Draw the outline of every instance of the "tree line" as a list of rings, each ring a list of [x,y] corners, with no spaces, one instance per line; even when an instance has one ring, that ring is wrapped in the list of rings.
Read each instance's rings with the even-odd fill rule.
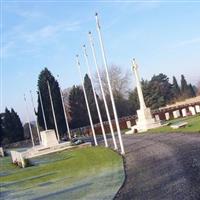
[[[171,84],[166,74],[161,73],[152,77],[151,80],[142,80],[142,87],[146,104],[153,109],[155,109],[177,101],[196,96],[196,87],[187,82],[183,74],[181,77],[181,83],[179,85],[175,76]],[[118,117],[122,117],[135,114],[137,109],[139,109],[139,105],[137,93],[137,89],[130,90],[130,81],[128,76],[122,72],[120,68],[116,66],[111,66],[110,70],[111,78],[111,83],[115,100]],[[49,99],[48,91],[46,87],[46,80],[49,79],[51,83],[54,105],[56,113],[56,118],[60,128],[59,132],[62,136],[66,132],[66,128],[63,110],[62,110],[60,94],[58,92],[60,89],[58,83],[49,70],[46,67],[39,76],[38,87],[41,91],[44,104],[45,116],[48,116],[47,123],[49,127],[54,128],[54,124]],[[65,96],[65,101],[70,127],[72,129],[89,125],[89,120],[82,86],[73,85]],[[84,84],[94,124],[99,123],[97,111],[94,96],[92,89],[91,80],[87,73],[84,77]],[[95,94],[98,100],[103,120],[107,122],[107,118],[103,101],[100,93],[98,89],[98,82],[95,82],[95,86],[98,93]],[[112,108],[111,102],[105,78],[105,74],[103,70],[101,73],[103,85],[112,119],[114,118]],[[38,121],[40,126],[44,129],[44,125],[39,97],[38,98]],[[40,80],[45,80],[44,82]]]
[[[168,104],[183,100],[191,97],[195,97],[198,92],[196,87],[186,81],[184,75],[181,75],[181,80],[179,85],[175,75],[172,79],[172,84],[169,80],[168,76],[162,73],[155,75],[149,80],[142,80],[142,88],[146,105],[154,109],[165,106]],[[58,127],[58,131],[61,137],[65,135],[67,131],[60,92],[60,87],[57,80],[47,68],[44,68],[39,75],[37,85],[41,95],[47,127],[49,129],[55,129],[55,127],[47,83],[48,80],[50,86],[56,118],[56,120]],[[136,110],[139,109],[139,105],[137,93],[137,88],[131,89],[130,79],[129,74],[123,73],[120,67],[114,65],[110,67],[109,71],[118,117],[122,117],[136,114]],[[70,128],[73,129],[89,125],[89,120],[82,86],[76,86],[74,85],[64,93],[64,97],[65,107],[69,121]],[[19,117],[12,108],[10,112],[6,107],[5,113],[1,113],[0,122],[0,143],[10,143],[29,138],[30,134],[26,123],[25,127],[25,135],[24,132],[23,127]],[[90,77],[85,73],[84,80],[84,85],[88,99],[89,104],[92,115],[93,124],[99,123],[97,111]],[[107,117],[104,104],[99,87],[99,82],[94,80],[96,94],[103,120],[107,122]],[[112,120],[114,118],[107,83],[105,76],[105,71],[101,71],[101,78]],[[45,125],[40,98],[38,93],[38,107],[35,112],[41,130],[45,130]]]

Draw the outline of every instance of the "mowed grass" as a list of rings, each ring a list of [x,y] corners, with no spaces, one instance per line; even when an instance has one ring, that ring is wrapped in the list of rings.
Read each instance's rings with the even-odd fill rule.
[[[165,122],[170,124],[169,125],[153,129],[148,130],[148,132],[153,133],[160,133],[179,132],[186,133],[184,132],[191,133],[195,132],[193,133],[199,132],[200,134],[200,115],[195,115],[197,116],[192,116],[181,118],[176,119],[167,121]],[[188,122],[188,124],[184,127],[182,127],[177,129],[173,129],[169,126],[176,123],[178,123],[179,122]]]
[[[105,189],[105,196],[114,195],[123,182],[124,177],[122,157],[108,148],[98,147],[90,147],[88,148],[78,149],[71,151],[64,151],[36,158],[30,161],[35,165],[24,169],[22,169],[11,164],[11,158],[9,157],[1,158],[0,173],[1,191],[3,199],[31,199],[35,198],[48,199],[83,199],[88,195],[98,196],[95,192],[102,188],[95,188],[97,187],[103,187],[107,184],[103,182],[110,177],[110,189],[108,185],[107,192]],[[88,193],[83,194],[82,187],[86,190],[88,189]],[[77,189],[78,184],[82,184],[82,186]],[[102,198],[104,198],[103,193],[101,193]]]

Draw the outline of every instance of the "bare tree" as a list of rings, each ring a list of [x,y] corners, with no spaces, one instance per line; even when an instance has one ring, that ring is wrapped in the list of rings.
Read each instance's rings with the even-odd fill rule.
[[[130,90],[130,74],[127,72],[124,73],[120,67],[114,64],[109,67],[109,74],[112,88],[114,96],[122,95],[122,96],[126,98],[129,90]],[[100,71],[100,75],[103,87],[104,90],[106,95],[109,95],[108,83],[107,82],[105,69],[103,67]],[[99,83],[97,74],[95,74],[95,86],[98,93],[101,96],[100,84]]]

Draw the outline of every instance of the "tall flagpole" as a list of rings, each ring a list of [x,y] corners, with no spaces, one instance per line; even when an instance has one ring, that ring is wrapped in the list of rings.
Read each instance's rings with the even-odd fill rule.
[[[109,124],[109,125],[111,132],[112,137],[114,146],[114,149],[118,149],[117,146],[115,137],[113,127],[111,121],[111,119],[109,111],[108,106],[105,95],[104,90],[103,88],[101,79],[98,65],[97,63],[96,54],[93,41],[92,37],[91,32],[89,32],[89,36],[90,44],[92,51],[94,61],[96,68],[97,73],[99,82],[102,95],[104,103],[107,116]]]
[[[39,141],[41,144],[41,138],[40,134],[39,127],[37,119],[35,112],[35,107],[32,94],[32,93],[31,89],[30,92],[31,100],[34,112],[34,116],[36,124],[37,133],[38,135]]]
[[[96,137],[93,123],[92,119],[89,105],[85,89],[83,80],[80,67],[80,63],[79,60],[78,55],[76,56],[77,62],[77,66],[80,74],[80,78],[82,83],[84,95],[86,103],[86,105],[88,113],[90,123],[91,127],[94,140],[95,144],[96,147],[98,145]]]
[[[56,131],[56,133],[58,141],[60,141],[60,139],[57,125],[55,114],[53,102],[52,98],[51,91],[49,83],[49,81],[47,81],[47,84],[49,93],[50,99],[52,110],[54,122]]]
[[[85,59],[86,64],[88,69],[88,74],[91,79],[92,90],[93,92],[95,102],[98,114],[98,115],[100,122],[103,135],[105,146],[108,147],[107,139],[106,136],[104,127],[102,119],[100,110],[97,98],[94,87],[93,83],[93,79],[91,73],[90,66],[88,60],[88,56],[87,54],[85,44],[83,47],[83,51]]]
[[[24,99],[26,106],[26,115],[29,127],[29,129],[31,137],[33,148],[35,146],[33,138],[33,135],[30,122],[29,116],[29,112],[27,103],[25,93],[24,95]]]
[[[41,106],[43,118],[45,127],[45,130],[47,130],[47,125],[44,111],[43,103],[41,93],[39,88],[38,91],[38,92]]]
[[[102,56],[106,72],[106,73],[108,84],[109,91],[111,99],[112,106],[113,108],[114,116],[116,123],[117,131],[120,145],[121,149],[121,154],[125,154],[124,147],[122,140],[121,132],[120,129],[119,122],[116,109],[113,95],[112,90],[112,89],[109,76],[108,71],[107,61],[106,58],[105,51],[102,38],[100,27],[98,16],[97,12],[95,16],[96,18],[97,30],[99,38],[99,40],[101,48]]]
[[[64,104],[64,100],[63,97],[64,99],[63,94],[60,88],[60,94],[62,102],[63,110],[65,118],[65,120],[66,124],[69,137],[70,141],[71,139],[71,134],[68,121],[66,111]]]

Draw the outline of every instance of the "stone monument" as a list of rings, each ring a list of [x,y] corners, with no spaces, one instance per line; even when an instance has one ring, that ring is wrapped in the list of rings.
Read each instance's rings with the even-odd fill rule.
[[[132,131],[134,134],[135,130],[135,129],[139,132],[143,132],[148,130],[149,129],[155,128],[161,126],[161,125],[160,121],[156,121],[152,116],[150,108],[146,107],[143,95],[141,83],[139,74],[138,70],[138,66],[136,63],[135,59],[133,59],[133,64],[132,69],[135,75],[136,81],[136,83],[138,95],[139,100],[140,108],[141,109],[137,110],[137,114],[138,118],[136,122],[136,125],[132,127]]]
[[[42,131],[40,134],[41,134],[41,140],[42,144],[44,147],[48,147],[55,146],[59,144],[58,139],[57,140],[55,132],[53,129],[51,130]]]

